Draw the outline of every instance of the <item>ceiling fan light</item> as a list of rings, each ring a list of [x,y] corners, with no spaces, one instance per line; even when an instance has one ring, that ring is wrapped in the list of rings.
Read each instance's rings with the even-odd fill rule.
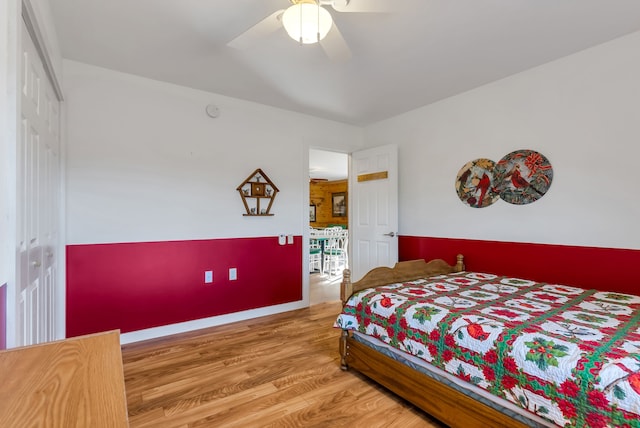
[[[329,12],[322,7],[314,3],[299,3],[289,7],[283,14],[282,21],[284,27],[290,37],[295,40],[304,44],[312,44],[324,39],[331,28],[332,24],[332,18]]]

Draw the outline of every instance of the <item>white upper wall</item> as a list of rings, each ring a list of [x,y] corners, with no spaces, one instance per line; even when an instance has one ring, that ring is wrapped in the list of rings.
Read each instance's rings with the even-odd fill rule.
[[[308,150],[311,146],[348,152],[362,147],[362,128],[289,112],[271,107],[108,70],[71,61],[64,61],[64,73],[67,120],[67,244],[174,240],[302,234],[308,223]],[[261,168],[280,190],[272,207],[273,217],[245,217],[243,204],[236,189],[256,168]],[[214,120],[204,113],[208,103],[219,106],[220,116]]]
[[[405,235],[460,238],[640,249],[640,202],[638,187],[638,160],[640,156],[640,32],[630,35],[373,125],[365,129],[365,143],[371,147],[392,142],[399,144],[400,184],[400,234]],[[466,162],[479,158],[488,158],[498,162],[505,154],[518,149],[533,149],[548,157],[554,169],[553,183],[545,196],[532,204],[521,206],[511,205],[501,200],[486,208],[470,208],[459,200],[454,185],[458,171]]]

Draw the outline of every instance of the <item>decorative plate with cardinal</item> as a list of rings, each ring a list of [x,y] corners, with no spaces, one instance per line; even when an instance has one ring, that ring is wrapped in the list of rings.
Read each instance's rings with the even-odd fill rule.
[[[517,150],[506,155],[495,165],[494,174],[495,183],[499,192],[500,198],[509,203],[519,205],[529,204],[541,198],[548,190],[551,184],[553,177],[553,170],[551,164],[544,155],[532,150]]]
[[[489,159],[480,158],[469,162],[462,167],[458,173],[455,184],[457,193],[462,202],[474,208],[481,208],[489,206],[499,199],[500,195],[495,187],[494,172],[495,162]]]

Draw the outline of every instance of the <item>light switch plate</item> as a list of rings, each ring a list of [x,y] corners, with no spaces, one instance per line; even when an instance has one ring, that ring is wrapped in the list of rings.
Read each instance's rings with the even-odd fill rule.
[[[237,280],[237,268],[229,268],[229,279],[230,281],[234,281]]]
[[[212,283],[213,281],[213,271],[209,270],[210,271],[205,271],[204,280],[205,283]]]
[[[293,235],[287,235],[287,244],[292,244],[294,243],[294,239]]]
[[[285,245],[286,243],[286,236],[284,234],[280,234],[278,237],[278,241],[279,245]]]

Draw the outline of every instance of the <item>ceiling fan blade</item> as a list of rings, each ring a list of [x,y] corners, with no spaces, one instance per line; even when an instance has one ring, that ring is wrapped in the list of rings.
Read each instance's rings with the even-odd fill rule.
[[[391,12],[392,8],[391,4],[393,0],[325,0],[325,2],[330,4],[333,8],[335,10],[339,12],[359,12],[380,13]]]
[[[259,41],[266,36],[274,32],[280,28],[282,28],[282,25],[280,17],[284,11],[284,9],[275,12],[262,20],[232,40],[226,45],[237,49],[245,49]]]
[[[344,39],[334,22],[333,26],[325,38],[319,42],[328,57],[335,62],[344,62],[350,59],[352,56],[351,52]]]

